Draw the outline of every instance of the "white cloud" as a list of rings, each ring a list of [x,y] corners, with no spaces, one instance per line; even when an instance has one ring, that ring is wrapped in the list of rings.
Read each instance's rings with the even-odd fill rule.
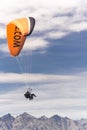
[[[56,31],[52,31],[48,33],[48,37],[51,39],[60,39],[65,36],[69,34],[68,32],[64,32]]]
[[[57,82],[61,81],[62,83],[62,81],[66,82],[67,81],[68,82],[72,80],[72,81],[78,79],[79,77],[78,76],[66,75],[55,75],[41,74],[35,74],[29,73],[31,74],[23,73],[18,74],[20,73],[0,73],[0,83],[16,83],[14,82],[18,83],[17,82],[21,83],[19,82],[23,83],[25,81],[26,77],[29,78],[29,79],[26,79],[30,82]],[[28,80],[31,79],[30,80],[30,81]]]
[[[31,85],[30,85],[33,89],[33,91],[37,96],[34,100],[30,102],[26,99],[25,99],[23,95],[26,90],[26,86],[22,87],[18,85],[13,91],[7,92],[6,92],[4,88],[4,93],[1,93],[0,96],[0,110],[1,108],[0,115],[10,112],[14,115],[20,114],[25,111],[33,115],[38,117],[44,114],[48,116],[50,116],[56,113],[62,116],[67,116],[74,119],[78,118],[82,118],[83,116],[86,117],[86,110],[87,104],[86,106],[87,90],[86,88],[87,84],[86,80],[87,78],[87,72],[83,72],[85,73],[79,73],[72,76],[73,75],[57,75],[39,74],[32,74],[31,73],[30,82],[34,83]],[[6,73],[1,73],[0,76],[0,83],[13,83],[24,82],[24,78],[26,74],[22,74]],[[78,113],[82,113],[80,112],[84,111],[83,113],[79,115]],[[50,112],[49,110],[50,108]]]
[[[27,82],[33,82],[33,83],[35,82],[39,83],[37,82],[51,82],[64,81],[68,81],[72,79],[72,80],[77,77],[70,76],[56,75],[41,74],[32,74],[20,73],[22,74],[16,73],[0,73],[0,83],[17,83],[15,82],[19,83],[17,82],[22,83],[25,81],[25,78]],[[29,80],[30,78],[30,81]]]
[[[0,51],[8,53],[9,51],[8,46],[5,42],[4,44],[1,44],[0,47]]]
[[[3,40],[6,36],[6,32],[5,27],[2,27],[1,25],[0,30],[0,40],[2,38]]]
[[[43,48],[41,49],[43,49],[47,47],[49,43],[47,41],[40,37],[39,38],[37,37],[32,37],[34,38],[30,38],[25,41],[25,44],[23,50],[25,51],[26,50],[30,50],[28,49],[35,50]]]
[[[70,25],[70,30],[73,31],[78,32],[82,31],[87,30],[87,22],[80,22],[82,23],[78,22],[80,23],[73,23],[71,27]]]

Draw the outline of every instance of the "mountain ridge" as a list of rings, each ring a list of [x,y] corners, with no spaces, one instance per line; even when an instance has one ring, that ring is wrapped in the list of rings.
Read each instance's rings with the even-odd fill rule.
[[[87,130],[87,119],[75,120],[73,120],[67,117],[62,117],[58,115],[57,114],[50,117],[49,118],[45,116],[45,115],[38,118],[36,118],[36,117],[29,114],[25,112],[21,114],[16,117],[14,117],[9,113],[1,117],[0,118],[0,130]]]

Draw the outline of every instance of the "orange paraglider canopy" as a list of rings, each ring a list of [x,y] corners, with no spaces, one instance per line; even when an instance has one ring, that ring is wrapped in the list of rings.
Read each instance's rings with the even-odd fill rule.
[[[35,23],[35,19],[31,17],[27,18],[23,18],[14,20],[9,23],[6,28],[7,28],[7,37],[8,47],[10,51],[10,53],[12,56],[16,56],[19,55],[20,52],[23,46],[26,39],[26,36],[31,34],[33,30]]]

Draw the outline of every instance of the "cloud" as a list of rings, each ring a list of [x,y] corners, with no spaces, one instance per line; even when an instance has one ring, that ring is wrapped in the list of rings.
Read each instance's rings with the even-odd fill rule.
[[[48,42],[44,39],[40,37],[32,37],[34,38],[30,38],[25,41],[25,44],[23,49],[24,51],[27,50],[31,49],[32,50],[43,49],[47,47],[49,43],[50,42]]]
[[[74,32],[78,32],[82,31],[87,30],[87,22],[81,22],[77,23],[73,23],[72,26],[71,25],[69,29]]]
[[[6,36],[6,33],[5,26],[3,27],[2,23],[1,25],[0,30],[0,40],[2,38],[3,40]]]
[[[0,45],[0,51],[2,52],[9,53],[8,45],[3,43]]]
[[[48,116],[50,116],[56,113],[62,116],[67,116],[74,119],[78,118],[82,118],[83,116],[86,117],[86,110],[87,104],[86,106],[87,91],[86,87],[87,85],[86,81],[87,77],[87,72],[81,72],[83,73],[78,73],[74,75],[57,75],[39,74],[31,74],[30,80],[29,82],[33,84],[29,85],[32,87],[33,91],[37,96],[34,100],[30,102],[24,98],[24,93],[26,90],[26,86],[21,86],[20,84],[16,85],[16,87],[12,92],[12,90],[9,92],[4,90],[4,92],[0,94],[0,108],[1,110],[0,115],[4,114],[9,112],[16,116],[18,114],[20,114],[25,111],[32,114],[33,115],[38,117],[44,114]],[[9,88],[9,84],[12,83],[20,83],[24,82],[24,78],[26,74],[22,74],[8,73],[7,74],[1,73],[0,76],[0,83],[7,84]],[[83,114],[77,114],[81,112],[84,111]],[[47,110],[51,109],[50,110],[50,111]],[[2,108],[3,105],[3,110]],[[39,107],[39,112],[38,110]]]
[[[33,82],[33,83],[36,82],[51,82],[64,81],[65,80],[66,81],[70,81],[68,80],[73,79],[76,77],[70,76],[59,75],[55,75],[41,74],[31,74],[21,73],[23,74],[15,73],[0,73],[0,83],[16,83],[20,82],[18,83],[22,82],[21,83],[25,81],[25,78],[27,82]],[[30,78],[30,81],[29,80]]]
[[[69,34],[68,32],[64,32],[56,31],[53,31],[49,32],[47,36],[51,39],[60,39],[65,36]]]

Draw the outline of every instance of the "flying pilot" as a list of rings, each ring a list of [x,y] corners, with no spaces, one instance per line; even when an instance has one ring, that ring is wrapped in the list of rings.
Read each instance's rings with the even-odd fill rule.
[[[28,100],[29,97],[29,100],[33,100],[35,96],[36,97],[37,96],[33,93],[32,92],[31,94],[32,90],[30,87],[24,95]]]

